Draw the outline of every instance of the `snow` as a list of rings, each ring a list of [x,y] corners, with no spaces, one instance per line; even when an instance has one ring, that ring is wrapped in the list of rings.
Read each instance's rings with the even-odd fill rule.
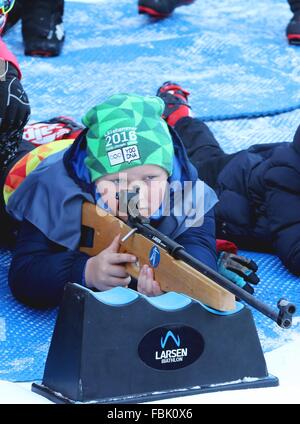
[[[30,383],[25,383],[21,384],[17,383],[12,383],[4,381],[0,381],[0,404],[40,404],[53,403],[40,396],[35,394],[30,391]]]
[[[210,404],[220,403],[221,404],[276,404],[280,403],[285,404],[300,404],[300,362],[298,358],[300,358],[300,336],[295,334],[293,340],[284,346],[271,352],[268,352],[265,356],[269,373],[279,378],[280,383],[279,387],[253,389],[234,391],[227,391],[170,399],[166,403]],[[157,403],[163,403],[166,401],[160,401]]]

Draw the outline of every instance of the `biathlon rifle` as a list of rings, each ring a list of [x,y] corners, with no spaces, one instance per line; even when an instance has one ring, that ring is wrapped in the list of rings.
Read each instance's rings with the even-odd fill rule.
[[[184,293],[191,297],[199,300],[206,305],[219,311],[225,312],[235,310],[235,297],[243,301],[274,321],[282,328],[289,328],[292,324],[292,317],[297,310],[294,304],[282,298],[277,303],[278,310],[274,309],[192,256],[180,245],[153,227],[147,218],[142,217],[138,211],[137,201],[133,202],[133,196],[137,197],[135,193],[123,192],[118,193],[119,203],[119,210],[125,210],[128,217],[127,223],[108,213],[103,209],[91,203],[84,203],[82,213],[82,234],[80,250],[91,256],[95,256],[110,245],[117,235],[121,235],[120,252],[134,254],[138,259],[136,263],[126,265],[126,270],[132,277],[137,278],[143,265],[147,263],[153,270],[155,279],[160,285],[162,291],[174,291]]]

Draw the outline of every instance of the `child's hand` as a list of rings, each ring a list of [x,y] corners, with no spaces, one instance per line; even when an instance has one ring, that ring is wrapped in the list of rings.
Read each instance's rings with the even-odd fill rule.
[[[153,279],[153,271],[148,265],[144,265],[141,270],[138,280],[137,290],[141,293],[148,296],[155,296],[159,295],[163,293],[160,288],[159,284],[154,280]]]
[[[124,263],[133,263],[137,261],[136,257],[130,254],[118,253],[120,242],[120,236],[116,236],[110,246],[96,256],[89,259],[86,266],[85,273],[85,280],[88,288],[95,288],[101,291],[107,290],[119,286],[126,286],[131,282],[131,278],[126,271]]]

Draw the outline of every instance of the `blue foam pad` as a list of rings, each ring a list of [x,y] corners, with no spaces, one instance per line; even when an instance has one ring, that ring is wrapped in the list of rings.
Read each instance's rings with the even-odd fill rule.
[[[22,305],[14,299],[8,287],[7,280],[7,275],[11,257],[10,253],[0,248],[0,379],[12,381],[30,381],[41,378],[51,339],[57,312],[56,310],[38,311]]]
[[[300,110],[282,114],[272,117],[268,117],[253,119],[245,119],[226,121],[220,121],[208,122],[207,124],[213,132],[224,150],[228,153],[233,153],[239,150],[247,148],[254,144],[281,142],[292,142],[295,133],[300,123]],[[299,57],[300,55],[300,48],[299,50]]]
[[[19,26],[6,37],[9,45],[19,58],[24,76],[24,80],[32,105],[33,119],[43,119],[63,114],[79,118],[91,107],[113,93],[120,92],[130,92],[154,95],[158,87],[166,80],[176,80],[192,92],[191,103],[196,114],[207,119],[215,119],[246,116],[262,116],[295,109],[300,106],[299,76],[300,60],[298,48],[289,46],[285,37],[285,28],[291,16],[286,0],[265,0],[261,3],[254,0],[228,0],[221,2],[214,0],[198,1],[187,7],[178,8],[170,18],[159,21],[152,20],[147,16],[137,14],[137,3],[126,0],[113,0],[96,4],[67,3],[65,17],[67,37],[63,54],[60,58],[40,59],[24,58]]]
[[[285,268],[277,257],[269,254],[263,254],[255,252],[241,251],[240,253],[254,260],[259,266],[258,274],[261,280],[255,289],[255,296],[275,309],[277,309],[277,301],[282,297],[287,299],[295,304],[297,309],[293,322],[293,327],[289,330],[285,330],[277,326],[278,325],[257,311],[250,307],[253,313],[256,325],[263,349],[265,352],[273,350],[283,345],[293,338],[294,333],[300,333],[300,278],[293,275]]]

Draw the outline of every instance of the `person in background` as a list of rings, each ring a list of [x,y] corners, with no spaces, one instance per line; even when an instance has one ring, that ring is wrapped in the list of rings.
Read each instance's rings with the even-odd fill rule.
[[[170,16],[176,8],[181,6],[188,5],[192,4],[195,0],[138,0],[138,10],[140,14],[147,14],[152,17],[157,18],[162,18]]]
[[[0,0],[0,167],[1,171],[13,158],[17,151],[22,138],[23,130],[30,116],[30,107],[28,99],[21,82],[21,72],[16,58],[9,50],[2,39],[1,34],[9,13],[14,5],[14,1]]]
[[[65,38],[63,21],[64,9],[64,0],[16,0],[14,8],[8,17],[5,27],[5,32],[8,30],[21,19],[22,23],[22,32],[24,44],[25,55],[43,57],[49,57],[58,56],[61,52]]]
[[[157,95],[163,99],[166,105],[164,115],[167,122],[174,129],[181,139],[187,151],[188,157],[197,169],[199,178],[215,190],[219,200],[215,207],[216,229],[216,237],[236,243],[239,248],[273,253],[277,255],[289,270],[296,275],[300,276],[300,124],[295,134],[292,142],[258,144],[232,154],[225,153],[206,124],[199,119],[192,116],[191,109],[188,99],[189,93],[178,84],[171,82],[166,82],[158,90]]]
[[[138,10],[140,14],[147,14],[151,17],[156,18],[165,18],[171,15],[176,8],[180,6],[193,4],[195,0],[138,0]],[[288,40],[290,44],[296,45],[300,45],[300,0],[288,0],[289,5],[293,15],[286,29],[286,35]]]

